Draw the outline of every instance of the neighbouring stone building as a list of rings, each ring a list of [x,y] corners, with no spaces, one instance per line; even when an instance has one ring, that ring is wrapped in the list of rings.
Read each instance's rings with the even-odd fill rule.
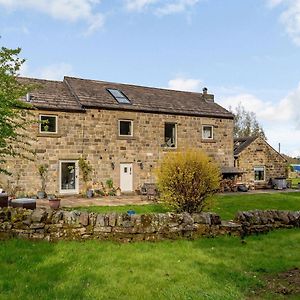
[[[123,192],[131,192],[139,189],[142,184],[155,181],[154,171],[158,162],[166,152],[189,148],[201,148],[217,162],[222,169],[233,168],[234,163],[233,152],[233,115],[214,102],[214,96],[207,93],[206,89],[201,93],[185,92],[163,89],[65,77],[63,81],[51,81],[35,79],[20,78],[21,82],[38,84],[39,88],[28,95],[24,101],[30,101],[35,108],[33,112],[35,118],[41,121],[32,125],[29,131],[36,140],[33,144],[36,154],[35,161],[12,159],[8,165],[13,176],[9,178],[3,175],[0,179],[0,186],[4,188],[8,185],[16,187],[19,193],[34,194],[41,189],[41,180],[38,173],[38,166],[45,164],[49,166],[46,176],[46,192],[60,195],[67,194],[78,194],[83,190],[84,185],[78,163],[80,157],[85,158],[93,166],[92,177],[94,187],[111,178],[116,186],[120,187]]]
[[[240,180],[255,189],[271,187],[271,179],[287,176],[287,166],[286,159],[278,152],[274,149],[261,137],[249,137],[245,138],[239,138],[234,140],[234,151],[235,167],[243,171]]]

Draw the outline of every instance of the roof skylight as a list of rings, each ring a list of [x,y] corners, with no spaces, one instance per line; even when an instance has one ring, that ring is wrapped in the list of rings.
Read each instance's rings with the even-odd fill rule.
[[[117,89],[107,89],[107,90],[115,99],[118,103],[123,104],[131,104],[130,100],[120,91]]]

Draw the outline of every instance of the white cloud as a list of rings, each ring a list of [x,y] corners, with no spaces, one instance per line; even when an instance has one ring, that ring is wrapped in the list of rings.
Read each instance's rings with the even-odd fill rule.
[[[73,69],[71,65],[66,63],[59,63],[46,66],[35,70],[31,70],[31,69],[28,64],[28,63],[25,62],[22,66],[20,71],[20,75],[26,77],[40,78],[44,79],[53,80],[62,80],[65,75],[72,75],[73,71]]]
[[[296,45],[300,46],[300,0],[268,0],[268,3],[271,8],[279,6],[284,4],[284,9],[282,13],[281,14],[280,19],[281,23],[285,26],[285,29],[287,33],[292,40]]]
[[[226,108],[232,107],[233,109],[241,103],[245,108],[247,110],[255,113],[259,122],[262,124],[268,138],[268,142],[275,148],[277,148],[280,141],[282,147],[282,151],[293,156],[300,155],[300,146],[299,142],[300,138],[300,83],[297,87],[276,103],[266,101],[250,93],[240,93],[224,96],[219,95],[217,98],[217,102]]]
[[[168,87],[169,89],[185,91],[199,92],[201,89],[201,80],[197,79],[193,79],[183,78],[177,77],[179,78],[172,79],[168,81]]]
[[[67,21],[72,22],[83,21],[88,24],[88,32],[90,33],[98,29],[103,26],[104,20],[103,14],[94,12],[94,6],[101,2],[98,0],[37,0],[0,0],[0,5],[6,7],[7,9],[14,10],[26,9],[39,11],[49,15],[53,18]]]
[[[200,1],[198,0],[180,0],[176,1],[173,1],[164,5],[156,10],[157,14],[160,15],[167,15],[176,13],[180,13],[185,11],[189,8],[195,5]]]
[[[140,12],[148,8],[150,8],[158,15],[162,15],[160,16],[167,15],[176,13],[180,13],[185,11],[197,4],[200,0],[124,0],[126,9],[130,11],[135,11]]]
[[[125,2],[125,6],[128,10],[133,11],[141,11],[149,6],[149,5],[157,3],[160,0],[126,0]]]

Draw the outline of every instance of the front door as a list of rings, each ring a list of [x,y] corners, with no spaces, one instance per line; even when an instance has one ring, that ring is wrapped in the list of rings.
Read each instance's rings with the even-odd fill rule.
[[[120,188],[122,192],[132,192],[133,190],[133,169],[132,164],[122,163],[120,165]]]
[[[78,179],[78,162],[76,161],[60,161],[59,182],[60,185],[59,188],[61,194],[78,194],[79,190]]]

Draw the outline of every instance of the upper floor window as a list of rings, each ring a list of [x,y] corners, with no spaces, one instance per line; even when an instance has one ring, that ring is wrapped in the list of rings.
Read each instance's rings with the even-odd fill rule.
[[[117,89],[107,89],[107,90],[115,99],[119,104],[131,104],[130,100],[124,95],[124,93]]]
[[[177,144],[176,137],[176,123],[165,123],[165,129],[164,133],[165,145],[166,147],[175,148],[176,148],[176,142]]]
[[[40,133],[57,133],[57,116],[53,115],[40,115]]]
[[[202,138],[208,140],[212,140],[213,138],[213,126],[209,125],[206,125],[202,126]]]
[[[264,181],[265,179],[265,167],[263,166],[256,166],[258,167],[254,167],[254,180],[257,181]]]
[[[118,121],[119,127],[119,136],[133,136],[133,121],[131,120],[120,120]]]

